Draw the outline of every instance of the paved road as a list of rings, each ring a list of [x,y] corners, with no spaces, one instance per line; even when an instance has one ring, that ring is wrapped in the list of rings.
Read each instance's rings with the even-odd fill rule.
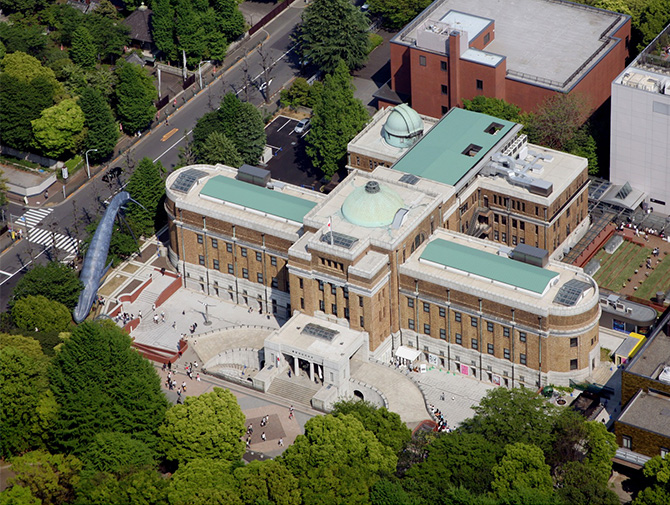
[[[162,124],[143,138],[112,165],[125,166],[127,157],[136,162],[145,157],[161,161],[166,168],[171,169],[178,163],[179,147],[184,145],[184,133],[191,131],[198,118],[217,107],[223,94],[232,91],[245,100],[248,92],[244,90],[243,54],[247,55],[248,74],[251,84],[248,90],[249,102],[260,106],[264,101],[264,96],[259,89],[264,87],[263,71],[260,54],[254,48],[261,42],[264,51],[275,65],[271,72],[270,93],[275,99],[280,89],[299,72],[297,60],[291,48],[290,33],[299,22],[305,4],[297,2],[229,55],[236,63],[216,81],[205,90],[191,99],[170,117],[170,125]],[[15,219],[25,216],[26,222],[30,221],[29,231],[24,238],[0,254],[0,310],[5,310],[13,288],[32,262],[43,263],[54,259],[63,260],[77,247],[78,241],[86,236],[85,226],[97,219],[104,211],[105,201],[125,183],[132,172],[128,169],[119,180],[108,183],[102,181],[100,172],[73,195],[69,195],[66,201],[54,207],[45,207],[52,212],[38,213],[16,203],[10,203],[6,210],[7,215],[12,215]]]

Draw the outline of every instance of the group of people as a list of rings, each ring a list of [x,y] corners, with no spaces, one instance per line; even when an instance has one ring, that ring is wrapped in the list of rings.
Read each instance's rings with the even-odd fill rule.
[[[125,312],[122,312],[117,315],[114,319],[116,323],[121,322],[124,327],[126,324],[134,319],[134,314]]]
[[[436,430],[438,432],[444,432],[448,433],[451,432],[451,428],[449,427],[446,419],[443,414],[438,408],[431,404],[430,403],[429,408],[431,412],[435,418],[437,423]]]
[[[624,228],[628,228],[634,230],[636,236],[640,236],[640,233],[643,233],[646,240],[648,240],[648,235],[654,235],[659,237],[662,239],[666,237],[664,231],[648,227],[639,227],[632,223],[621,223],[618,230],[623,230]]]

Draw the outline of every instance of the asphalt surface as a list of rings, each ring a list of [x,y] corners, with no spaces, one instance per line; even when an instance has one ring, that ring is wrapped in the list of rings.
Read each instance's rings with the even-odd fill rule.
[[[318,190],[320,186],[319,180],[324,176],[321,171],[314,168],[307,157],[305,150],[306,137],[309,133],[309,127],[305,132],[299,133],[295,131],[298,120],[283,116],[279,116],[266,126],[267,144],[272,147],[273,157],[267,164],[267,169],[271,171],[273,179],[312,189]]]
[[[13,244],[3,244],[5,250],[0,253],[0,309],[5,310],[14,287],[31,263],[43,264],[54,259],[63,260],[71,255],[64,245],[59,250],[59,245],[67,243],[71,244],[86,237],[86,226],[97,219],[105,210],[105,201],[126,183],[138,161],[146,157],[160,162],[170,171],[178,162],[179,150],[185,143],[186,134],[192,130],[198,118],[217,107],[223,95],[230,91],[258,106],[264,103],[266,93],[260,56],[257,46],[262,43],[262,49],[274,64],[270,74],[269,92],[272,99],[276,99],[281,88],[299,73],[299,64],[292,50],[291,33],[300,20],[305,4],[297,1],[263,29],[232,51],[224,64],[224,68],[230,67],[222,76],[197,95],[184,97],[187,101],[170,116],[169,125],[162,123],[148,134],[144,134],[130,149],[117,159],[113,160],[110,166],[122,166],[125,170],[119,178],[108,183],[102,181],[103,171],[92,168],[93,178],[56,206],[39,204],[42,208],[52,210],[37,220],[23,239]],[[11,215],[14,220],[23,216],[32,209],[12,201],[5,210],[7,216]],[[245,90],[243,66],[245,57],[250,84]],[[39,236],[39,243],[28,241],[27,235],[34,239]],[[57,248],[52,247],[55,239]],[[32,208],[37,202],[30,202]]]

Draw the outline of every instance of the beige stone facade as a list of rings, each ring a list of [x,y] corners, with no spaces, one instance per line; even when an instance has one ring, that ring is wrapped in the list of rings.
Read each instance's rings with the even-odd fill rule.
[[[431,362],[452,370],[506,386],[560,384],[587,377],[599,360],[598,323],[600,312],[597,284],[579,269],[551,260],[544,268],[523,266],[511,259],[501,260],[531,277],[539,270],[545,280],[538,289],[527,289],[514,279],[497,280],[495,268],[469,272],[445,259],[444,266],[426,258],[434,242],[455,244],[485,259],[507,256],[514,246],[523,243],[556,252],[586,221],[586,160],[544,149],[545,162],[542,177],[553,182],[554,192],[547,196],[535,195],[496,176],[477,174],[469,182],[455,187],[422,178],[409,181],[402,172],[378,165],[372,173],[355,170],[328,195],[273,181],[268,188],[236,181],[237,171],[228,167],[197,165],[181,169],[168,176],[166,207],[169,220],[170,258],[189,288],[288,319],[295,310],[367,334],[370,357],[385,362],[393,361],[399,346],[416,348]],[[583,292],[568,305],[556,302],[568,281],[577,281]],[[378,158],[391,165],[393,160]]]

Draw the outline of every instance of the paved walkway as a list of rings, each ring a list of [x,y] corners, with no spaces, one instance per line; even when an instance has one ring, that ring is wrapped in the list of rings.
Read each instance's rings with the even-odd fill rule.
[[[284,399],[250,390],[213,377],[201,374],[201,380],[189,379],[184,371],[187,364],[197,361],[197,356],[192,349],[188,349],[184,354],[172,367],[173,375],[179,386],[186,381],[186,391],[181,397],[196,396],[210,392],[216,387],[220,387],[230,390],[236,397],[246,419],[245,425],[253,424],[253,432],[250,438],[250,446],[244,459],[255,459],[274,458],[283,452],[295,439],[299,435],[304,433],[304,425],[311,418],[321,413],[299,405],[295,406],[293,419],[289,419],[289,408]],[[157,372],[161,378],[163,388],[170,402],[176,403],[178,396],[176,390],[169,390],[166,385],[167,371],[163,371],[160,366],[156,365]],[[264,427],[260,427],[260,421],[265,416],[269,416],[268,424]],[[266,441],[262,441],[261,435],[265,431]],[[283,446],[279,445],[280,438],[283,442]]]

